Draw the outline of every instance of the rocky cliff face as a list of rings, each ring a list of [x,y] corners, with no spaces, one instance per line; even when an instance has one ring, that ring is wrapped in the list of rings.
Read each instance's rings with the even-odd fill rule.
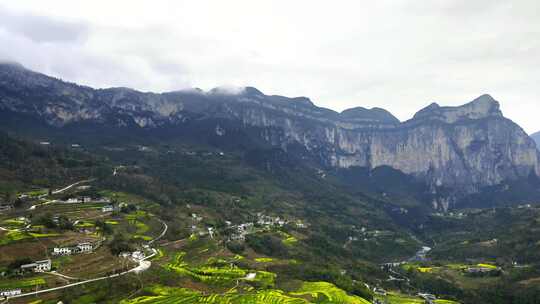
[[[158,128],[171,125],[179,126],[191,120],[204,120],[223,119],[237,123],[246,128],[256,127],[261,132],[257,135],[270,144],[287,150],[291,145],[299,144],[319,159],[322,166],[341,168],[356,166],[374,168],[381,166],[389,166],[427,181],[435,191],[440,187],[451,187],[467,192],[476,192],[480,187],[499,184],[504,181],[540,174],[539,155],[534,142],[520,127],[504,117],[499,108],[499,103],[488,95],[483,95],[467,104],[457,107],[442,107],[434,103],[421,110],[409,121],[401,122],[388,112],[382,109],[353,108],[339,113],[315,106],[309,99],[303,97],[293,98],[266,95],[254,88],[246,88],[240,92],[231,94],[218,89],[206,92],[197,89],[159,94],[140,92],[124,88],[98,90],[69,83],[27,70],[17,65],[0,65],[0,111],[30,115],[58,128],[83,122],[90,122],[119,127],[133,125],[142,128]],[[228,129],[216,123],[215,132],[221,136],[227,134]]]
[[[540,148],[540,132],[535,132],[537,133],[532,134],[531,137],[536,143],[539,148]]]

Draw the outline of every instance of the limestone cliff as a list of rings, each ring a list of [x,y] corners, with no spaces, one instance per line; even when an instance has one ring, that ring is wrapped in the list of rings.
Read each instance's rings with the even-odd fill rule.
[[[477,191],[480,187],[499,184],[503,181],[526,177],[532,173],[540,175],[539,154],[533,140],[517,125],[502,115],[498,102],[488,95],[483,95],[467,104],[457,107],[442,107],[434,103],[421,110],[410,120],[401,122],[384,109],[353,108],[340,113],[316,106],[306,97],[290,98],[266,95],[254,88],[249,88],[233,93],[218,89],[206,92],[197,89],[158,94],[141,92],[124,88],[98,90],[65,82],[37,73],[29,71],[18,65],[0,65],[0,112],[19,113],[32,116],[58,128],[85,122],[101,124],[116,128],[133,125],[139,128],[157,129],[171,125],[179,127],[193,120],[202,121],[225,120],[237,123],[241,128],[262,130],[256,135],[268,143],[286,150],[292,145],[299,144],[320,160],[321,166],[340,168],[356,166],[372,168],[389,166],[424,180],[435,190],[439,187],[451,187],[468,193]],[[222,137],[229,134],[227,128],[217,123],[212,130]]]

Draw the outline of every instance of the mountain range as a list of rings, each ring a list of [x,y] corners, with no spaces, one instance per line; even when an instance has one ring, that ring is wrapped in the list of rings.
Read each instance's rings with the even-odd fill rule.
[[[172,140],[185,139],[210,144],[223,149],[241,149],[257,147],[276,148],[294,155],[320,170],[345,170],[353,168],[365,168],[369,170],[389,166],[425,184],[431,193],[430,202],[434,208],[448,210],[460,196],[477,193],[485,188],[540,175],[540,156],[535,143],[519,126],[503,115],[497,101],[489,95],[483,95],[461,106],[447,107],[433,103],[417,112],[411,119],[402,122],[385,109],[356,107],[339,113],[316,105],[306,97],[291,98],[275,95],[266,95],[251,86],[236,92],[217,88],[207,92],[197,89],[160,93],[141,92],[126,88],[93,89],[31,71],[18,64],[1,64],[0,69],[0,117],[3,122],[0,127],[6,131],[24,133],[24,129],[30,129],[33,136],[75,138],[80,141],[91,140],[106,142],[131,138]]]

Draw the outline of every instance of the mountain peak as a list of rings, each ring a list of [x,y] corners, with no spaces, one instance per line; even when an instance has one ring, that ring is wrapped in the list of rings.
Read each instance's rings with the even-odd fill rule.
[[[249,86],[244,88],[243,93],[247,95],[256,95],[260,96],[264,95],[261,91],[254,87],[251,87]]]
[[[0,67],[9,67],[14,68],[25,69],[25,67],[21,64],[19,62],[6,60],[0,60]]]
[[[482,107],[486,109],[488,111],[496,111],[500,109],[500,105],[499,102],[494,99],[491,95],[487,94],[483,94],[472,101],[467,105],[469,105],[475,107]]]
[[[381,108],[377,108],[377,107],[369,109],[362,107],[356,107],[354,108],[346,109],[339,114],[341,118],[348,120],[359,121],[374,121],[395,124],[399,124],[400,122],[396,117],[386,110]]]
[[[432,119],[441,120],[448,123],[453,123],[460,120],[469,119],[479,119],[496,116],[502,117],[502,113],[500,110],[500,106],[498,101],[488,94],[485,94],[480,96],[468,103],[460,106],[452,106],[440,107],[437,103],[433,103],[418,112],[414,115],[413,119]]]
[[[31,71],[27,69],[21,64],[17,62],[11,61],[0,61],[0,70],[4,73],[18,73],[31,72]]]

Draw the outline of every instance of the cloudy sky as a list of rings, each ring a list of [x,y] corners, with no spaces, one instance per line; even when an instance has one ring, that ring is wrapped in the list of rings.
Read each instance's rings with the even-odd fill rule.
[[[540,0],[499,1],[495,0],[404,0],[350,1],[276,0],[116,1],[28,0],[0,1],[0,60],[18,61],[29,68],[68,80],[97,87],[126,86],[142,90],[163,91],[194,87],[208,89],[218,86],[254,86],[266,93],[290,96],[309,96],[317,105],[339,110],[355,106],[387,108],[402,120],[410,118],[416,111],[434,101],[444,105],[457,105],[467,102],[484,93],[488,93],[501,102],[504,113],[530,133],[540,129]]]

